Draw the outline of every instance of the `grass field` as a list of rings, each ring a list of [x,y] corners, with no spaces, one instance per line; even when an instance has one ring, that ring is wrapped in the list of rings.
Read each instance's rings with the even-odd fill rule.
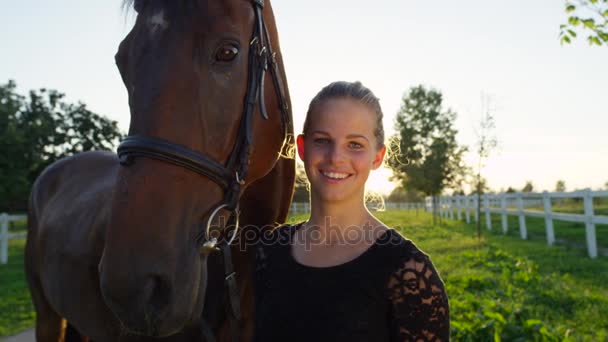
[[[510,223],[510,233],[505,236],[500,232],[499,215],[495,219],[495,229],[491,232],[485,231],[481,241],[476,238],[473,226],[455,221],[446,220],[434,227],[431,223],[431,217],[425,213],[391,211],[377,214],[381,219],[390,226],[395,228],[429,254],[445,282],[450,299],[452,330],[452,340],[460,341],[608,341],[608,257],[600,257],[594,261],[587,257],[585,249],[569,246],[547,247],[543,234],[537,235],[536,230],[544,232],[544,222],[539,226],[532,220],[527,220],[531,240],[525,241],[519,238],[516,221]],[[9,266],[0,266],[0,336],[10,335],[32,325],[33,315],[22,272],[23,241],[11,241]],[[558,230],[556,221],[556,235],[558,239],[567,237],[559,232],[571,228],[563,227]],[[292,221],[303,220],[305,216],[293,216]],[[601,235],[606,235],[598,229],[598,242]],[[573,234],[575,238],[580,239],[580,234]]]
[[[34,322],[34,317],[33,308],[24,275],[23,264],[23,260],[25,241],[24,239],[9,240],[9,261],[7,265],[0,265],[0,336],[8,336],[33,326]]]

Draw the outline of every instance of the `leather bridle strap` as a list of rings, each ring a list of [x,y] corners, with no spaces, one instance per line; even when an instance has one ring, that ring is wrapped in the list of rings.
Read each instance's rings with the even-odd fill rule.
[[[118,153],[120,158],[120,162],[124,165],[132,164],[134,157],[146,157],[162,161],[182,167],[200,174],[212,180],[224,189],[228,187],[228,180],[233,177],[230,171],[225,166],[206,156],[195,152],[181,145],[175,144],[159,138],[135,135],[127,137],[122,141],[118,149]]]
[[[227,244],[222,244],[220,248],[224,257],[225,277],[225,281],[228,298],[228,304],[226,307],[226,313],[228,317],[231,334],[231,338],[233,342],[237,342],[239,339],[239,324],[241,316],[240,297],[236,279],[236,273],[233,266],[232,259],[231,246]]]

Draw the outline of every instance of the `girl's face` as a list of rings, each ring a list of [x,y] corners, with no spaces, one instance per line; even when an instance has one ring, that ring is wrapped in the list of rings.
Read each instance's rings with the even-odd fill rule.
[[[304,163],[307,176],[311,184],[311,194],[314,199],[324,201],[335,202],[358,198],[363,199],[365,183],[371,170],[376,169],[381,165],[386,150],[384,146],[379,149],[377,140],[374,134],[376,127],[376,114],[364,104],[354,99],[329,99],[321,104],[309,119],[309,129],[305,136],[300,135],[297,140],[298,154]]]

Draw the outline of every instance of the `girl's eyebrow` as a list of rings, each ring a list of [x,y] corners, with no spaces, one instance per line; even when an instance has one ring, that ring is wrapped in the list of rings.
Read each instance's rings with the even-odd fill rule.
[[[350,134],[346,136],[348,137],[347,138],[351,139],[356,138],[361,138],[367,141],[369,141],[369,140],[366,136],[359,134]]]
[[[352,133],[347,135],[346,138],[349,139],[361,138],[369,142],[369,140],[365,135]],[[311,134],[316,134],[320,135],[331,136],[328,132],[319,130],[314,130],[316,131],[312,131]]]

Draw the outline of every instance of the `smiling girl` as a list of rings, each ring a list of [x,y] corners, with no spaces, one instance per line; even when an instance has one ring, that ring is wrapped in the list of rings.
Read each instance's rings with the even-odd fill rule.
[[[302,133],[297,139],[298,153],[303,162],[310,185],[311,214],[307,222],[279,227],[261,243],[257,255],[256,284],[256,330],[255,341],[264,342],[281,341],[449,341],[449,313],[448,300],[443,283],[429,258],[411,242],[373,216],[364,204],[365,184],[370,172],[381,166],[386,152],[381,108],[378,100],[371,91],[358,82],[335,82],[322,89],[310,104]]]

